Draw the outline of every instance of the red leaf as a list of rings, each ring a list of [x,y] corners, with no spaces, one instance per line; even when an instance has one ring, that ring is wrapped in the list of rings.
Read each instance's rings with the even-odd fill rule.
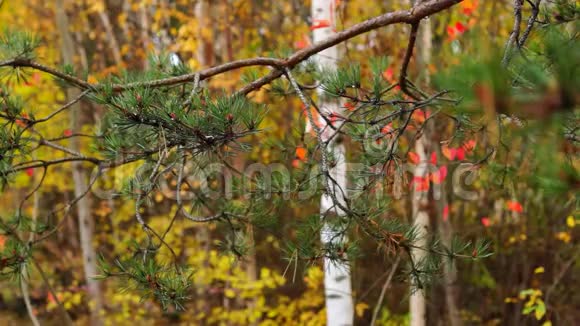
[[[330,21],[328,20],[318,19],[320,20],[314,20],[310,28],[310,30],[313,30],[321,28],[330,27],[331,25]]]
[[[491,222],[489,218],[487,217],[482,217],[481,220],[482,225],[486,227],[489,227],[491,223],[489,222]]]
[[[73,133],[72,132],[70,129],[67,129],[63,131],[63,135],[66,137],[68,137],[72,136]]]
[[[394,72],[392,67],[388,67],[383,73],[383,77],[388,81],[391,82],[395,79],[393,79],[394,75]]]
[[[388,135],[393,131],[392,127],[392,123],[390,123],[386,125],[381,129],[381,133],[384,135]]]
[[[475,140],[472,139],[463,144],[463,148],[468,152],[470,152],[474,150],[477,144]]]
[[[31,167],[26,169],[26,174],[31,177],[33,176],[34,172],[34,168]]]
[[[449,37],[451,38],[455,38],[456,32],[455,28],[451,26],[447,26],[446,30]]]
[[[465,150],[462,148],[457,148],[456,150],[455,148],[456,155],[456,159],[459,160],[464,160],[465,158]]]
[[[523,212],[523,207],[519,202],[509,200],[511,201],[507,201],[507,209],[514,212],[521,213]]]
[[[429,178],[427,177],[414,176],[410,184],[411,186],[415,185],[415,190],[416,192],[427,191],[429,190]]]
[[[457,22],[455,25],[455,30],[460,34],[464,33],[467,29],[465,25],[464,26],[461,22]]]
[[[347,110],[352,111],[356,110],[355,109],[355,105],[354,104],[350,102],[346,102],[344,106]]]
[[[443,221],[447,221],[449,217],[449,205],[445,205],[443,209]]]
[[[447,174],[447,167],[445,166],[441,166],[438,171],[434,172],[431,176],[431,181],[432,179],[433,183],[438,184],[442,183],[445,178],[446,178]]]
[[[430,163],[434,165],[437,163],[437,156],[435,152],[432,152],[430,159]]]

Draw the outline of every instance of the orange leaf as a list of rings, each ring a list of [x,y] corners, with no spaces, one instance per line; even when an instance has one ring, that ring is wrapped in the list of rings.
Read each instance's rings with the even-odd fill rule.
[[[307,35],[302,37],[302,38],[294,43],[294,47],[297,49],[303,49],[311,45],[311,42]]]
[[[95,76],[91,75],[90,74],[87,78],[87,82],[90,84],[97,84],[98,82],[98,81]]]
[[[454,148],[450,148],[446,146],[442,148],[442,152],[443,156],[447,158],[448,160],[452,160],[455,159],[456,154],[456,150]]]
[[[422,123],[426,121],[426,119],[430,117],[430,112],[428,111],[416,110],[412,112],[411,118],[412,120],[418,123]]]
[[[413,152],[408,152],[409,160],[412,164],[418,164],[420,160],[420,158],[418,154]]]
[[[296,151],[296,157],[298,160],[305,161],[306,159],[307,151],[308,150],[303,147],[299,146],[298,148],[297,146],[295,153]]]

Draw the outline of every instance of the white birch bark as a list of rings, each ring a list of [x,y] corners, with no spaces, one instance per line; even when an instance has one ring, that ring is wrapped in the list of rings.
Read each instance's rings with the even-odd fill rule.
[[[427,210],[428,204],[428,190],[417,190],[418,184],[413,183],[414,190],[412,207],[413,215],[414,225],[417,230],[417,240],[414,244],[418,247],[425,247],[427,243],[427,235],[429,227],[429,214]],[[425,293],[424,289],[417,288],[418,284],[411,279],[411,291],[409,303],[410,321],[410,326],[422,326],[426,325],[426,314]],[[415,169],[414,174],[414,180],[426,178],[429,171],[428,163],[429,159],[428,150],[426,144],[428,140],[426,135],[424,135],[416,141],[415,150],[419,156],[420,162]],[[411,251],[413,262],[418,265],[425,257],[425,251],[415,249]]]
[[[412,206],[413,216],[413,223],[418,232],[418,239],[416,245],[424,248],[427,244],[427,236],[429,229],[428,194],[427,190],[417,189],[418,184],[414,184],[414,193]],[[417,56],[418,67],[421,73],[423,73],[425,85],[429,83],[429,77],[427,66],[430,61],[431,55],[432,35],[430,22],[427,18],[421,22],[418,33]],[[410,326],[422,326],[426,325],[426,312],[425,289],[416,287],[420,284],[411,284],[411,292],[409,304],[410,318]],[[429,168],[430,130],[429,126],[425,126],[423,135],[416,141],[415,150],[419,156],[420,162],[414,172],[414,180],[422,179],[426,178],[429,172]],[[424,250],[416,249],[412,251],[413,262],[420,264],[425,257],[426,253]],[[423,0],[414,0],[412,5],[416,6]]]
[[[333,262],[324,258],[324,283],[327,317],[327,325],[332,326],[353,325],[354,309],[352,295],[350,268],[347,263]],[[314,43],[324,40],[335,33],[336,0],[312,0],[311,14],[313,26],[313,39]],[[336,141],[336,136],[329,146],[329,150],[335,159],[336,165],[330,168],[329,173],[337,182],[330,191],[334,191],[337,199],[343,206],[345,199],[342,192],[347,190],[345,150],[344,145]],[[336,69],[336,63],[338,56],[337,47],[333,46],[317,54],[314,59],[321,69]],[[338,231],[329,223],[325,223],[321,232],[321,240],[323,245],[332,242],[336,244],[346,243],[347,239],[336,236]],[[328,114],[332,112],[341,113],[340,103],[335,101],[326,101],[323,97],[319,103],[322,112]],[[327,215],[334,206],[332,198],[327,194],[323,194],[321,198],[321,215]],[[332,137],[332,129],[327,127],[322,134],[322,140],[325,141]],[[344,212],[336,207],[332,211],[337,217],[344,216]],[[325,120],[319,119],[320,125],[325,126]]]

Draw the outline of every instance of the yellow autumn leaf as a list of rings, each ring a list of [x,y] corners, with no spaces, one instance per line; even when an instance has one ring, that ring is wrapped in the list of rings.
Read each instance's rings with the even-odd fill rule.
[[[552,326],[552,325],[551,321],[547,321],[543,323],[542,326]]]
[[[88,9],[89,12],[96,13],[103,12],[104,10],[104,2],[102,1],[93,1],[90,5]]]
[[[568,216],[566,219],[566,223],[569,228],[574,228],[576,224],[576,222],[573,216]]]
[[[369,308],[369,305],[361,302],[361,303],[356,304],[355,308],[356,314],[358,317],[362,317],[364,313],[365,310]]]
[[[569,243],[571,240],[571,235],[567,232],[560,232],[556,233],[555,237],[559,240],[563,241],[565,243]]]
[[[224,292],[225,296],[229,298],[234,298],[235,296],[235,292],[231,289],[226,289]]]
[[[543,266],[539,266],[541,267],[537,267],[534,271],[534,274],[540,274],[545,272],[545,270]]]

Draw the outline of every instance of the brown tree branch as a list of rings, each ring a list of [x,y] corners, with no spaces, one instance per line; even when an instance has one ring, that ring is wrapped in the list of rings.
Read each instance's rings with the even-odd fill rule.
[[[194,81],[198,74],[201,81],[222,73],[246,67],[257,66],[269,66],[276,69],[269,74],[247,85],[238,91],[237,94],[244,95],[256,90],[282,76],[286,67],[290,69],[314,55],[324,50],[357,36],[381,27],[399,23],[416,24],[423,18],[449,8],[464,0],[431,0],[418,5],[411,9],[391,12],[366,20],[334,35],[323,41],[296,52],[286,59],[267,58],[261,57],[234,61],[193,73],[183,75],[144,82],[138,82],[123,84],[117,84],[112,86],[113,91],[122,91],[139,87],[159,87],[175,85]],[[0,67],[30,67],[50,74],[66,81],[84,90],[89,89],[98,90],[104,87],[100,84],[91,84],[85,81],[52,68],[29,60],[16,59],[0,62]]]
[[[408,68],[413,52],[416,41],[417,34],[419,26],[419,22],[412,24],[409,39],[408,45],[406,50],[402,66],[401,67],[399,82],[399,87],[400,85],[402,91],[412,97],[413,99],[418,100],[418,98],[408,90],[407,85],[407,72]]]

